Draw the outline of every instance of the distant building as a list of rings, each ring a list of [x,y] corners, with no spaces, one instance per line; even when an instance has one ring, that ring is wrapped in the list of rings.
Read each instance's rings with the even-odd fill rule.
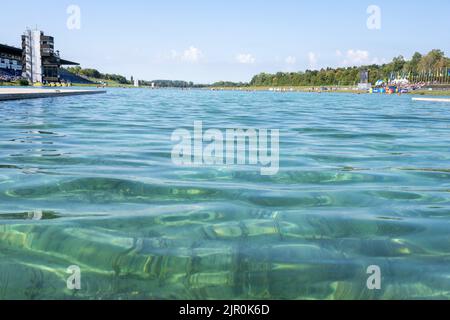
[[[369,70],[361,70],[360,73],[360,81],[358,85],[358,89],[361,90],[368,90],[371,88],[371,84],[369,82]]]
[[[138,79],[134,79],[134,85],[135,87],[139,87],[139,80]]]
[[[54,38],[46,35],[41,31],[35,30],[26,30],[22,37],[22,76],[30,81],[34,83],[39,82],[58,82],[61,80],[59,71],[62,65],[80,65],[77,63],[61,59],[59,55],[59,51],[55,51],[54,46]]]
[[[365,84],[367,84],[369,81],[369,70],[363,69],[365,70],[360,70],[360,83]]]

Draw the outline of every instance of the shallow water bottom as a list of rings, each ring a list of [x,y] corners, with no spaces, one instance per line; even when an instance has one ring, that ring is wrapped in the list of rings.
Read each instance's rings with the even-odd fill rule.
[[[413,102],[408,97],[360,96],[342,94],[252,93],[160,90],[109,90],[108,95],[1,103],[0,110],[3,124],[0,128],[0,299],[450,299],[450,166],[449,136],[450,114],[445,107]],[[180,167],[173,164],[170,157],[172,147],[171,134],[177,128],[191,128],[196,120],[202,120],[205,127],[221,129],[231,127],[276,128],[280,130],[280,172],[273,176],[261,176],[259,168],[250,166]],[[368,290],[369,266],[378,266],[381,271],[381,290]],[[81,272],[81,290],[70,290],[67,286],[70,266],[78,266]]]

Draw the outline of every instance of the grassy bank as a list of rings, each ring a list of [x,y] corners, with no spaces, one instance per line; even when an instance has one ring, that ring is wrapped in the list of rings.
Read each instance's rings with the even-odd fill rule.
[[[91,81],[95,83],[96,84],[86,86],[98,86],[98,83],[105,83],[107,87],[111,87],[115,88],[120,87],[132,88],[135,86],[127,84],[122,84],[116,81],[112,80],[107,80],[95,78],[87,78]]]
[[[432,91],[426,90],[420,90],[412,92],[409,94],[415,95],[434,96],[450,96],[450,90],[436,90]]]
[[[0,86],[25,86],[24,84],[19,82],[20,81],[8,82],[4,82],[0,81]]]

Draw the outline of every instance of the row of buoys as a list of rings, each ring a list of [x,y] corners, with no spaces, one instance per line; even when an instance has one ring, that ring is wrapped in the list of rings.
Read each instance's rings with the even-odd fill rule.
[[[72,86],[71,83],[56,83],[52,82],[52,83],[47,84],[48,86],[53,87],[68,87]]]
[[[33,84],[33,86],[38,87],[48,86],[49,87],[69,87],[73,85],[70,83],[57,83],[53,82],[44,84],[40,82],[37,82]]]

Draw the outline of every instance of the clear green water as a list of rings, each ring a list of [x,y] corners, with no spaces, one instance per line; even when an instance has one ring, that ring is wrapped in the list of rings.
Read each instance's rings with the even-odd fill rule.
[[[297,94],[130,90],[118,90],[102,95],[0,103],[0,299],[394,299],[449,299],[450,292],[450,105],[410,101],[411,97],[332,94]],[[280,172],[275,176],[261,176],[258,167],[176,167],[171,162],[171,133],[178,127],[192,128],[194,120],[202,120],[205,128],[255,127],[280,129]],[[82,271],[81,290],[74,293],[66,288],[67,266],[78,265]],[[368,291],[366,268],[376,264],[382,269],[382,290]]]

